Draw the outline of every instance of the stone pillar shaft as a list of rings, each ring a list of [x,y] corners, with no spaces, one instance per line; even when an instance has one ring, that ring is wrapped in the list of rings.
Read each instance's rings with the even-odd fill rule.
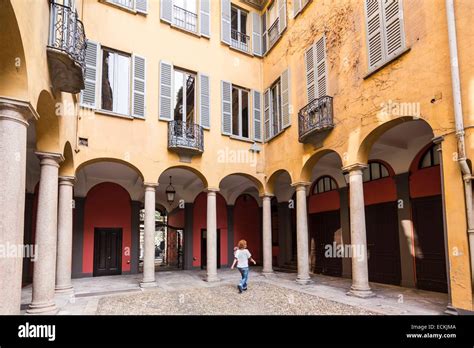
[[[25,198],[26,164],[27,129],[28,125],[27,120],[21,109],[17,106],[0,102],[0,244],[6,249],[10,246],[19,246],[23,245]],[[22,271],[23,262],[22,255],[10,255],[6,257],[0,257],[0,315],[13,315],[20,314]]]
[[[265,274],[269,274],[273,273],[272,262],[272,232],[271,209],[271,196],[264,196],[263,199],[263,260],[263,268],[262,272]]]
[[[36,153],[40,160],[40,177],[36,226],[36,236],[35,238],[37,259],[34,264],[32,301],[27,312],[30,314],[37,314],[54,313],[58,311],[54,301],[56,273],[57,234],[58,198],[58,177],[59,163],[63,160],[61,155],[49,153]]]
[[[143,288],[156,286],[155,275],[155,200],[156,184],[145,184],[145,199],[144,244],[143,281],[139,284]]]
[[[207,281],[210,282],[218,281],[217,272],[217,219],[216,198],[216,194],[217,190],[209,190],[207,194],[207,233],[206,237],[207,249],[207,265],[206,263],[207,271]]]
[[[309,269],[309,251],[308,232],[307,211],[306,192],[306,188],[310,183],[298,183],[294,185],[296,188],[296,210],[297,238],[297,270],[298,268],[297,282],[301,284],[306,284],[310,282]]]
[[[71,293],[73,290],[71,279],[72,267],[72,249],[73,227],[73,188],[75,177],[59,177],[59,191],[58,214],[58,236],[56,272],[56,293]]]

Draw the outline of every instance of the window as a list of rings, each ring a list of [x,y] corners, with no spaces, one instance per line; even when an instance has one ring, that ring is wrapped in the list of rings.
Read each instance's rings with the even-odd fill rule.
[[[313,188],[313,194],[320,194],[326,192],[327,192],[339,189],[334,179],[329,176],[324,176],[320,178],[319,178]]]
[[[146,14],[148,9],[148,1],[146,0],[104,0],[107,2],[129,10],[135,11],[142,14]]]
[[[419,169],[427,168],[439,165],[440,164],[439,157],[439,156],[436,151],[435,146],[432,146],[425,152],[421,159],[419,163]]]
[[[249,50],[249,46],[250,38],[247,34],[248,13],[236,7],[232,6],[231,13],[231,46],[246,52],[250,51]]]
[[[286,6],[286,0],[274,0],[263,14],[262,17],[262,40],[263,52],[264,54],[271,49],[281,36],[283,32],[287,27]]]
[[[175,95],[173,108],[174,110],[174,121],[182,121],[188,123],[195,123],[195,111],[196,89],[196,75],[181,70],[175,69],[174,72],[174,89]]]
[[[293,16],[295,17],[304,10],[304,9],[308,4],[311,1],[309,0],[294,0],[293,5]]]
[[[198,20],[197,11],[197,4],[196,0],[173,0],[173,24],[183,29],[194,32],[197,32],[197,18]]]
[[[364,170],[363,175],[363,182],[367,182],[380,179],[385,178],[390,176],[389,172],[386,166],[380,162],[373,162],[369,163],[368,168]]]
[[[270,90],[270,96],[272,111],[271,116],[272,132],[273,136],[277,135],[281,130],[281,114],[280,110],[281,100],[281,84],[279,79],[272,87]]]
[[[280,133],[286,128],[290,126],[290,72],[288,68],[282,74],[272,85],[270,88],[265,91],[264,98],[264,124],[265,140],[269,140]]]
[[[403,13],[401,0],[365,0],[367,42],[369,70],[373,71],[382,66],[402,53],[405,49],[405,38],[403,24]]]
[[[102,71],[101,94],[101,109],[124,115],[129,115],[131,109],[130,105],[131,95],[131,56],[104,48],[102,52]]]
[[[249,115],[249,93],[247,90],[234,86],[232,88],[232,135],[239,137],[246,138],[250,138],[249,125],[250,120]]]

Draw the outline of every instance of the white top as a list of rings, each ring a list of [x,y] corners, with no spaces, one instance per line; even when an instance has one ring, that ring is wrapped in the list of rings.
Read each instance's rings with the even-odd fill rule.
[[[248,261],[251,256],[250,251],[249,253],[248,249],[240,249],[235,252],[235,257],[237,260],[237,267],[240,268],[244,268],[249,267]]]

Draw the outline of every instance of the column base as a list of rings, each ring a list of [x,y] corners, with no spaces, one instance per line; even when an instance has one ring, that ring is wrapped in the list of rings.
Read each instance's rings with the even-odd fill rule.
[[[205,279],[205,281],[211,283],[215,282],[219,282],[220,280],[217,275],[207,275]]]
[[[31,303],[25,314],[36,315],[53,315],[57,314],[59,310],[54,302],[49,302],[47,303],[39,304],[35,304]]]
[[[65,286],[57,286],[55,289],[55,294],[65,295],[69,295],[74,293],[74,289],[72,285],[67,285]]]
[[[274,276],[275,274],[273,270],[274,269],[269,269],[271,270],[262,270],[262,273],[260,273],[264,276]]]
[[[459,312],[453,307],[449,304],[448,303],[446,310],[444,312],[445,314],[450,315],[455,315],[455,316],[459,315]]]
[[[352,287],[350,291],[346,293],[346,295],[351,296],[362,298],[371,298],[377,296],[369,289],[364,289],[362,290],[358,289],[354,289]]]
[[[139,285],[140,287],[141,288],[152,288],[157,286],[157,285],[156,281],[142,281],[142,283],[141,281]]]
[[[297,277],[296,282],[297,283],[301,285],[307,285],[311,283],[312,281],[310,277]]]

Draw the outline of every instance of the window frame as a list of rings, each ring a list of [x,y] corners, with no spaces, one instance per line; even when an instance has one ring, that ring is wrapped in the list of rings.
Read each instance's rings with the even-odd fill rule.
[[[172,0],[172,21],[171,25],[174,27],[196,35],[200,35],[199,30],[200,32],[200,8],[198,0],[190,0],[195,2],[195,6],[196,12],[193,12],[184,7],[186,7],[187,6],[182,7],[175,4],[177,0]],[[178,8],[190,13],[193,13],[196,17],[195,30],[188,29],[186,26],[187,24],[185,20],[184,23],[185,21],[185,25],[184,27],[180,25],[176,24],[175,8]],[[182,0],[186,2],[187,1],[191,1],[189,0]]]
[[[271,86],[269,89],[270,93],[270,121],[271,137],[268,139],[271,139],[282,133],[284,129],[282,125],[283,124],[281,108],[281,97],[282,93],[281,88],[281,78],[278,78]],[[278,125],[279,125],[278,129],[275,133],[275,126],[274,122],[275,118],[274,101],[274,89],[276,89],[277,95],[276,105]]]
[[[368,167],[364,170],[363,179],[363,183],[366,183],[375,181],[392,177],[391,170],[385,163],[375,160],[375,161],[371,161],[368,163]],[[374,165],[378,165],[379,175],[379,177],[374,179],[372,175],[372,169]],[[383,176],[383,168],[385,168],[387,175]],[[367,181],[366,178],[366,173],[368,173],[369,178]]]
[[[248,11],[239,7],[232,2],[231,3],[231,16],[230,20],[231,38],[231,42],[230,46],[235,49],[242,51],[242,52],[250,54],[251,44],[251,37],[249,34],[249,24],[251,20],[251,13]],[[232,13],[233,9],[237,11],[237,26],[238,40],[233,39],[232,34],[233,29],[232,26],[233,23],[232,18]],[[241,18],[242,14],[245,14],[246,20],[245,32],[246,33],[242,32],[242,27]],[[243,43],[241,39],[241,35],[246,35],[247,39],[247,43]],[[240,45],[246,45],[248,49],[242,49]],[[234,42],[235,41],[238,43],[234,44]],[[250,27],[250,33],[252,30]]]
[[[312,193],[314,195],[316,195],[334,191],[337,191],[339,188],[335,179],[332,177],[328,175],[321,175],[315,182],[313,186]],[[323,190],[321,193],[319,190],[319,184],[322,180],[323,184]],[[326,190],[326,179],[330,180],[329,186],[330,186],[328,190]],[[335,186],[334,187],[334,188],[331,187]]]
[[[418,163],[418,168],[419,170],[426,169],[438,166],[440,165],[439,157],[434,153],[438,150],[436,150],[436,145],[432,145],[431,147],[426,150],[425,150]],[[430,157],[429,166],[423,166],[423,163],[427,155],[431,156]]]
[[[175,83],[174,84],[175,78],[175,73],[178,72],[183,74],[183,91],[185,91],[186,81],[185,75],[189,75],[194,77],[194,104],[193,119],[192,123],[197,125],[197,78],[198,74],[188,70],[174,66],[173,69],[173,76],[172,80],[173,88],[173,116],[172,120],[176,121],[175,115],[176,103],[176,92],[177,94]],[[187,124],[187,88],[186,90],[186,94],[183,93],[183,99],[181,116],[181,121]]]
[[[235,138],[236,137],[241,139],[250,140],[251,138],[251,123],[250,100],[250,90],[236,85],[232,84],[232,109],[231,107],[232,112],[231,117],[232,115],[231,130],[231,136]],[[238,134],[234,134],[234,129],[233,125],[234,123],[233,102],[234,104],[233,95],[233,91],[235,88],[238,92],[238,125],[239,129]],[[243,99],[243,93],[247,94],[247,128],[248,136],[242,136],[243,130],[243,109],[242,105]]]

